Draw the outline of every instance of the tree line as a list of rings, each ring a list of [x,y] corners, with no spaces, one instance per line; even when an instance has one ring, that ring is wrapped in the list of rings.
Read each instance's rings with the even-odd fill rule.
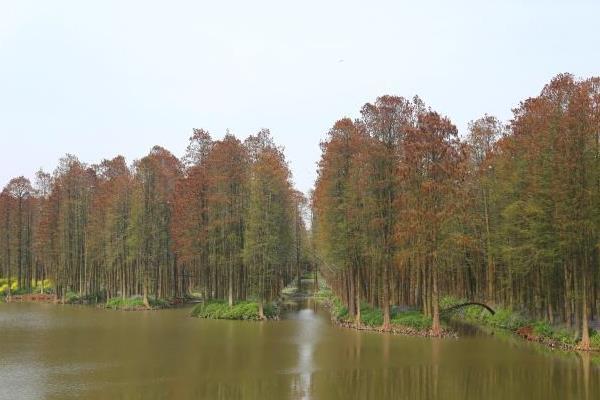
[[[359,120],[343,119],[336,122],[321,145],[322,152],[315,189],[312,198],[314,243],[322,262],[321,270],[359,324],[362,302],[383,309],[383,329],[390,329],[390,305],[407,305],[421,308],[425,314],[432,317],[434,334],[440,334],[440,297],[447,295],[511,307],[552,323],[563,323],[581,330],[581,347],[589,347],[588,320],[597,317],[600,286],[600,78],[578,80],[568,74],[560,74],[545,86],[539,96],[521,102],[509,123],[503,124],[497,118],[486,115],[470,123],[468,133],[463,138],[449,119],[426,106],[421,99],[385,96],[363,106]]]
[[[299,275],[305,255],[300,254],[307,234],[302,215],[305,199],[292,185],[291,174],[282,149],[275,144],[266,129],[241,141],[229,133],[221,140],[213,140],[207,131],[194,130],[184,157],[180,160],[164,148],[155,146],[148,155],[128,166],[122,155],[95,165],[86,165],[70,154],[62,158],[53,174],[38,171],[34,183],[23,177],[12,179],[0,194],[0,274],[8,279],[8,300],[14,283],[22,291],[30,290],[37,280],[51,279],[59,299],[71,290],[83,297],[102,299],[142,295],[147,306],[149,296],[160,298],[178,298],[195,291],[207,299],[226,299],[231,306],[236,301],[254,297],[262,304],[278,296],[282,288]]]

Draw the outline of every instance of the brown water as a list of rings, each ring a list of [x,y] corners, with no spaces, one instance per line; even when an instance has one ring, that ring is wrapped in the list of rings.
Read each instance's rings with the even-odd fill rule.
[[[540,351],[536,345],[485,335],[436,340],[355,331],[332,326],[326,314],[309,301],[302,301],[296,309],[286,313],[283,320],[275,322],[214,321],[188,318],[189,308],[151,312],[120,312],[84,307],[37,304],[0,304],[0,399],[357,399],[600,399],[600,369],[585,356]]]

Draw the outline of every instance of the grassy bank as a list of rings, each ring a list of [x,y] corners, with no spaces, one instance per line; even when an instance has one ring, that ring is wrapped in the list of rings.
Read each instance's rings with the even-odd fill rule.
[[[104,308],[116,310],[132,311],[143,310],[147,310],[147,308],[144,304],[142,296],[132,296],[134,297],[124,298],[121,297],[109,299],[106,303]],[[171,304],[167,301],[162,299],[147,298],[151,309],[158,309],[169,308]]]
[[[96,296],[92,295],[80,295],[76,292],[68,291],[65,295],[64,300],[64,304],[83,304],[87,305],[99,303],[100,299]],[[62,302],[61,297],[57,301]]]
[[[12,278],[10,283],[10,291],[11,295],[16,296],[28,294],[53,293],[53,286],[50,280],[37,280],[39,281],[32,280],[29,288],[20,288],[16,278]],[[8,278],[0,278],[0,298],[6,297],[9,291]]]
[[[39,281],[32,280],[29,288],[19,288],[16,277],[10,280],[10,287],[11,301],[19,302],[26,301],[35,301],[44,302],[53,301],[54,297],[54,292],[52,283],[48,280],[37,280]],[[9,285],[9,280],[6,278],[0,278],[0,302],[4,302],[8,301]]]
[[[494,315],[478,306],[468,306],[452,314],[451,318],[463,322],[479,326],[500,329],[511,332],[527,340],[541,343],[553,348],[572,349],[576,349],[580,339],[579,332],[574,331],[562,326],[552,325],[545,321],[531,319],[516,311],[508,308],[500,307],[496,307]],[[467,301],[450,297],[444,297],[441,302],[441,308],[445,309],[455,305],[464,303]],[[600,332],[590,329],[590,335],[591,345],[595,350],[600,350]]]
[[[116,310],[146,310],[142,296],[137,295],[127,298],[113,298],[106,301],[102,296],[94,295],[80,295],[76,292],[70,291],[66,292],[64,298],[56,297],[53,286],[49,280],[33,282],[30,289],[20,288],[18,287],[15,279],[11,279],[11,296],[13,302],[56,302],[65,304],[82,305],[97,305],[104,308]],[[184,303],[191,299],[175,299],[171,302],[163,299],[159,299],[149,298],[148,301],[151,309],[160,309],[170,307],[172,303]],[[0,301],[7,301],[8,289],[8,281],[5,277],[0,280]]]
[[[432,319],[415,310],[401,310],[397,307],[392,307],[391,312],[391,332],[419,336],[431,336]],[[348,327],[356,327],[354,319],[350,316],[347,307],[343,305],[342,301],[321,281],[319,290],[315,295],[315,299],[329,309],[333,321],[340,325]],[[367,330],[379,330],[383,323],[383,311],[378,308],[373,308],[366,303],[362,303],[360,312],[361,314],[361,325],[357,328]],[[444,335],[448,336],[453,334],[444,328]]]
[[[227,302],[220,300],[214,300],[197,304],[192,310],[191,314],[193,317],[213,319],[242,320],[260,320],[259,311],[259,303],[252,301],[245,301],[239,302],[230,307]],[[272,304],[266,304],[264,307],[264,314],[267,319],[276,319],[278,316],[278,308]]]

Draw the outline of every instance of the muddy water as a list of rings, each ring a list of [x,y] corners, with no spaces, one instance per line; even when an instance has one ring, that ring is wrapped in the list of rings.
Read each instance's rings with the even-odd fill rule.
[[[326,313],[309,300],[301,300],[277,322],[212,321],[188,318],[189,309],[178,309],[155,312],[120,312],[84,307],[37,304],[0,304],[0,399],[351,399],[600,399],[600,369],[585,356],[540,351],[535,345],[490,335],[475,335],[454,339],[434,340],[354,331],[332,326]]]

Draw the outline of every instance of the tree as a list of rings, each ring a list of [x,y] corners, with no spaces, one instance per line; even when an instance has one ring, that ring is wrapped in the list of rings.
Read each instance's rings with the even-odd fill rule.
[[[263,304],[269,301],[279,294],[279,281],[284,272],[284,268],[291,263],[289,256],[294,250],[293,238],[296,227],[292,222],[293,214],[289,210],[295,205],[289,179],[289,172],[282,151],[268,144],[256,152],[249,179],[249,200],[247,218],[245,222],[244,261],[248,268],[250,286],[254,295],[258,298],[260,318],[264,319]]]
[[[175,185],[181,173],[181,166],[179,160],[163,148],[155,146],[148,155],[135,163],[135,168],[132,211],[132,228],[129,252],[136,261],[139,278],[142,282],[144,304],[149,307],[148,296],[152,283],[152,291],[157,299],[172,293],[174,278],[174,266],[175,260],[172,252],[170,231],[171,207]]]
[[[365,240],[366,230],[365,224],[370,219],[363,201],[362,194],[368,180],[367,176],[369,169],[364,167],[370,154],[369,149],[371,142],[362,124],[353,122],[349,119],[343,119],[336,122],[328,134],[328,140],[322,143],[323,158],[319,164],[319,173],[313,198],[316,220],[313,228],[320,252],[336,274],[330,277],[343,299],[347,304],[350,315],[354,317],[356,325],[360,325],[361,274],[360,270],[364,262],[367,244]]]
[[[441,334],[439,314],[439,272],[447,258],[446,254],[453,246],[456,210],[459,203],[460,187],[462,183],[464,152],[458,138],[457,129],[449,120],[432,111],[419,113],[416,129],[408,130],[404,142],[404,156],[402,160],[401,173],[404,188],[402,192],[409,198],[408,203],[413,206],[409,209],[404,209],[403,225],[411,229],[416,229],[418,248],[421,252],[420,257],[423,261],[427,272],[431,275],[431,299],[433,319],[432,332],[436,337]]]
[[[494,302],[496,274],[495,270],[494,255],[491,222],[496,216],[492,216],[493,205],[490,204],[492,197],[491,192],[494,186],[494,169],[490,161],[494,155],[495,144],[502,135],[504,128],[499,120],[492,116],[487,115],[469,124],[469,134],[467,138],[472,165],[474,185],[474,197],[479,199],[474,205],[477,209],[475,216],[477,223],[476,230],[484,249],[484,257],[486,261],[486,274],[487,288],[486,297],[489,302]]]

